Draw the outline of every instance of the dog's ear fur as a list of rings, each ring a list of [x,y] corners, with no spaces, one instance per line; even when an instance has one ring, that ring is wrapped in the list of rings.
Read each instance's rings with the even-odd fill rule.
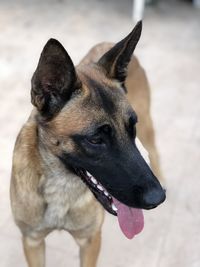
[[[51,117],[59,111],[65,104],[70,98],[72,94],[77,88],[81,86],[76,75],[75,68],[71,59],[66,51],[62,45],[58,41],[54,39],[50,39],[46,44],[41,54],[39,62],[36,70],[32,78],[31,101],[34,106],[36,106],[39,111],[43,116],[48,118]]]
[[[98,64],[102,67],[106,74],[109,78],[118,80],[123,86],[125,81],[127,73],[127,68],[130,60],[137,44],[140,38],[141,33],[142,29],[142,21],[139,21],[129,35],[119,42],[107,52],[99,59]]]

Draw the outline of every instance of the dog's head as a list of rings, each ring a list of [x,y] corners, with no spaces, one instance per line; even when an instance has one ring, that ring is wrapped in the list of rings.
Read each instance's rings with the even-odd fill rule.
[[[125,94],[125,83],[127,67],[141,34],[141,22],[139,22],[130,34],[100,58],[98,62],[75,68],[70,57],[61,44],[53,39],[49,40],[43,50],[36,70],[32,79],[32,102],[37,108],[39,112],[39,125],[45,146],[69,168],[82,178],[96,197],[109,212],[116,214],[112,206],[113,197],[131,208],[152,209],[164,201],[166,195],[159,182],[141,155],[135,143],[137,115],[127,100]]]

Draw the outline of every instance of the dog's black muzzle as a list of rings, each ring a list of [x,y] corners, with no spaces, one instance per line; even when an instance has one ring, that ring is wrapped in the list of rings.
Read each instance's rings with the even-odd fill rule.
[[[80,157],[73,160],[71,163],[73,166],[84,169],[91,173],[105,188],[112,196],[128,206],[137,208],[146,209],[151,209],[156,207],[164,201],[166,197],[165,192],[158,180],[153,173],[150,168],[141,155],[139,151],[135,145],[130,149],[126,149],[114,151],[108,154],[103,156],[97,161],[90,159],[85,160]],[[70,155],[67,160],[70,161]]]
[[[119,153],[113,157],[108,158],[98,164],[94,164],[93,166],[89,165],[86,168],[108,191],[111,195],[123,203],[129,206],[137,208],[147,209],[151,209],[156,207],[164,201],[166,197],[165,192],[158,180],[153,173],[150,168],[141,155],[136,146],[135,146],[129,151]]]

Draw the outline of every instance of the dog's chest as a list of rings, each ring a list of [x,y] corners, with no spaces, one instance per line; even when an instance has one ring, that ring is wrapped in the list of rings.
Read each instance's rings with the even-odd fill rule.
[[[62,173],[57,173],[55,177],[52,176],[47,179],[44,178],[42,186],[43,188],[43,196],[46,203],[46,209],[44,214],[43,221],[42,225],[46,228],[55,229],[71,229],[73,226],[72,219],[70,215],[70,211],[75,207],[81,197],[86,194],[88,190],[82,182],[78,177],[72,175],[71,177],[67,176]]]
[[[68,185],[67,187],[66,182],[62,177],[59,179],[57,179],[53,181],[52,180],[48,180],[45,186],[44,193],[44,197],[47,204],[44,216],[44,225],[50,228],[62,228],[64,227],[66,223],[66,219],[70,204],[70,201],[68,193]]]

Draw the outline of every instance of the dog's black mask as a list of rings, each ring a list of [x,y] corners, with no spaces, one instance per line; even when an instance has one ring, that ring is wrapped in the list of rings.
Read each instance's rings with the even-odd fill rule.
[[[86,145],[88,139],[78,136],[74,136],[74,139],[78,145],[79,151],[76,155],[72,154],[63,153],[61,157],[62,161],[72,166],[77,169],[82,169],[86,170],[94,176],[112,196],[128,206],[145,209],[150,209],[154,208],[160,204],[165,200],[165,192],[138,150],[133,139],[119,144],[118,140],[113,139],[113,141],[107,147],[95,145]]]

